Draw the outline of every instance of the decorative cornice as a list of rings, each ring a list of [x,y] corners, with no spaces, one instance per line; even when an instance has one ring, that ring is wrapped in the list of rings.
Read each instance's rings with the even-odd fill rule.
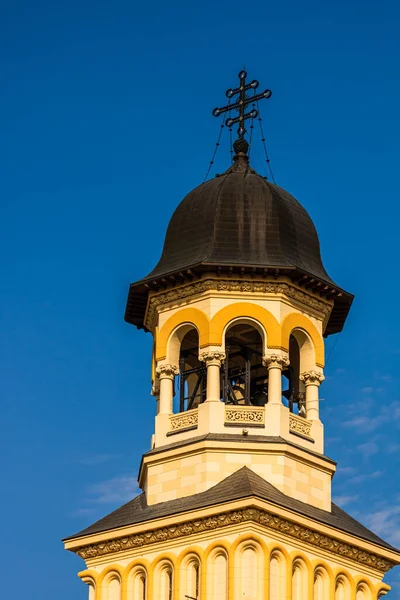
[[[205,362],[206,366],[210,365],[221,366],[221,363],[225,361],[226,356],[224,352],[218,351],[210,351],[208,352],[204,352],[199,355],[199,360],[203,362]]]
[[[148,545],[187,537],[198,533],[212,531],[229,526],[247,522],[257,523],[271,530],[275,530],[313,546],[381,571],[386,572],[396,564],[377,555],[366,551],[354,545],[345,543],[335,537],[322,534],[311,528],[305,527],[291,520],[275,515],[268,511],[249,507],[238,510],[220,513],[215,515],[188,521],[173,525],[83,546],[74,551],[78,555],[85,560]]]
[[[293,285],[281,282],[258,281],[246,280],[233,280],[205,279],[197,282],[184,285],[162,292],[152,293],[150,297],[145,320],[145,325],[149,330],[153,330],[157,319],[157,308],[161,305],[173,302],[178,302],[192,296],[209,291],[228,292],[237,292],[267,294],[282,294],[291,299],[301,303],[323,315],[324,319],[324,329],[329,318],[332,308],[333,303],[324,299],[320,299],[309,293],[300,289]]]
[[[304,382],[305,386],[310,385],[315,385],[319,386],[324,380],[325,379],[324,375],[320,372],[312,370],[307,372],[303,372],[300,376],[300,380]]]
[[[269,369],[274,368],[284,369],[288,367],[290,363],[287,354],[278,354],[274,353],[270,354],[264,356],[262,360],[263,365]]]
[[[179,369],[175,366],[170,364],[167,364],[163,365],[157,366],[156,370],[157,376],[158,374],[160,380],[165,378],[169,379],[173,379],[179,372]]]

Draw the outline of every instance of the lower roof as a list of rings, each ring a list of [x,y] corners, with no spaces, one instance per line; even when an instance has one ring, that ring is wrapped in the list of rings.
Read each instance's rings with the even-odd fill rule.
[[[286,495],[247,467],[243,467],[216,485],[204,492],[190,496],[164,502],[148,506],[144,492],[124,505],[80,532],[66,539],[69,540],[114,529],[147,522],[156,519],[175,515],[193,510],[200,509],[251,497],[258,498],[312,519],[318,522],[375,544],[388,550],[398,552],[398,550],[383,540],[336,505],[332,503],[330,512],[317,508]]]

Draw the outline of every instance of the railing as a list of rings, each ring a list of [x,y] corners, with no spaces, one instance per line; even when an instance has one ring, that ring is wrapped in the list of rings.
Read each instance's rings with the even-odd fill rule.
[[[187,429],[193,429],[197,427],[198,423],[198,408],[172,415],[170,417],[171,432],[176,432]]]
[[[263,427],[265,423],[265,407],[239,406],[225,406],[225,425],[237,425],[239,426],[244,425],[257,427]]]
[[[294,434],[311,439],[311,432],[312,422],[304,418],[294,414],[289,414],[289,431]]]

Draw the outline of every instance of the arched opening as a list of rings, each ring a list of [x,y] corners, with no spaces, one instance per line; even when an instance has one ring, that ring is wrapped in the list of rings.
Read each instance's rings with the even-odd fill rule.
[[[292,574],[292,600],[307,600],[308,596],[307,581],[307,571],[306,567],[302,561],[297,560],[293,563]]]
[[[260,584],[259,579],[261,574],[259,567],[259,554],[256,547],[252,546],[246,546],[241,553],[241,588],[239,597],[243,600],[258,600],[260,589]]]
[[[281,600],[281,598],[285,597],[286,591],[286,569],[285,560],[282,554],[276,551],[271,554],[269,576],[269,600]]]
[[[356,600],[369,600],[371,599],[371,595],[369,587],[366,584],[362,583],[357,586],[356,596]]]
[[[219,600],[227,600],[228,590],[228,565],[226,553],[222,550],[216,549],[210,556],[208,560],[208,577],[207,588],[208,590],[207,595],[211,598],[216,598]]]
[[[182,412],[196,408],[206,399],[206,374],[207,372],[205,364],[199,360],[199,336],[197,330],[194,328],[186,332],[181,341],[179,355],[179,381],[178,385],[179,391],[179,400],[174,401],[174,412]]]
[[[262,406],[266,404],[268,399],[268,370],[262,363],[264,343],[261,334],[251,323],[241,322],[230,327],[225,334],[225,361],[221,370],[222,374],[222,395],[224,402],[229,404]]]
[[[184,578],[183,589],[185,590],[184,595],[186,598],[197,599],[199,598],[200,590],[200,564],[198,558],[192,556],[186,560],[181,571]]]
[[[325,600],[329,598],[330,592],[329,581],[329,577],[326,571],[322,568],[318,568],[314,574],[314,600]]]
[[[336,579],[335,586],[335,600],[349,600],[350,596],[350,586],[348,580],[343,576],[341,576]]]
[[[88,600],[94,600],[95,598],[95,586],[93,583],[89,583],[88,586],[89,587]]]
[[[127,592],[127,600],[146,600],[147,594],[147,574],[143,567],[137,567],[132,571],[131,571],[128,577]]]
[[[168,563],[164,563],[159,567],[158,572],[158,582],[159,596],[160,600],[172,600],[173,596],[173,570],[172,566]]]
[[[121,600],[121,584],[119,578],[115,576],[108,578],[108,591],[107,600]]]
[[[304,385],[300,378],[302,363],[301,357],[302,351],[302,345],[299,339],[299,332],[291,332],[289,339],[289,367],[282,373],[283,379],[283,403],[289,408],[290,412],[297,414],[302,417],[306,417],[306,401]]]

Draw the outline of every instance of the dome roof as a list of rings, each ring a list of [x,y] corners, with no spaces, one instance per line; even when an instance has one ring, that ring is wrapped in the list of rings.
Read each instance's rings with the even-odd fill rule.
[[[138,326],[142,326],[150,281],[166,284],[166,278],[172,283],[178,273],[181,277],[188,272],[223,271],[250,272],[261,275],[286,275],[298,281],[312,281],[333,293],[340,293],[340,313],[327,329],[327,334],[341,330],[353,297],[339,289],[327,274],[322,262],[317,232],[309,215],[296,199],[283,189],[269,182],[259,175],[249,166],[247,156],[239,151],[233,165],[223,174],[202,184],[189,193],[176,208],[168,226],[163,251],[159,262],[147,277],[131,286],[125,319]]]

